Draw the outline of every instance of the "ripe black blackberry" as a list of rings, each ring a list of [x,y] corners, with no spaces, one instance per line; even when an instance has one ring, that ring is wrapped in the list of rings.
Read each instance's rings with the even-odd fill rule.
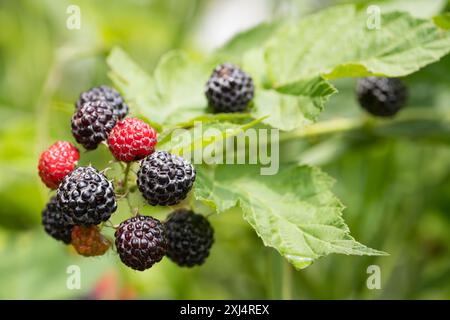
[[[142,216],[138,215],[122,222],[117,229],[115,233],[115,244],[121,260],[124,264],[138,271],[142,271],[151,267],[162,259],[166,253],[167,247],[167,241],[164,226],[159,220],[148,216]]]
[[[356,91],[357,93],[358,100],[361,106],[370,113],[375,116],[384,117],[389,117],[394,115],[405,105],[407,98],[407,88],[400,79],[395,78],[373,77],[366,77],[358,80]]]
[[[71,240],[71,233],[74,225],[68,221],[58,208],[57,205],[56,197],[52,197],[42,212],[42,223],[46,232],[55,239],[62,241],[67,244],[70,244]]]
[[[253,98],[254,94],[254,87],[252,78],[239,68],[229,63],[225,63],[216,67],[206,84],[205,94],[207,98],[209,105],[213,108],[215,112],[223,112],[227,113],[244,111],[249,103]]]
[[[57,202],[59,210],[73,223],[79,225],[96,225],[104,221],[108,220],[112,213],[116,212],[117,206],[113,185],[107,179],[103,173],[97,171],[94,167],[89,166],[87,167],[80,167],[75,170],[64,178],[57,191]]]
[[[114,89],[104,85],[100,85],[102,86],[94,87],[80,94],[79,98],[76,103],[76,108],[79,109],[87,102],[91,102],[99,100],[103,100],[107,102],[114,111],[115,115],[121,120],[128,114],[129,108],[125,102],[122,96]]]
[[[150,205],[174,205],[183,200],[191,189],[195,180],[196,174],[195,170],[190,162],[180,157],[164,151],[157,151],[147,157],[141,161],[139,170],[137,174],[137,184],[143,196]]]
[[[85,149],[90,150],[96,149],[99,143],[107,139],[109,133],[115,125],[118,119],[111,108],[105,100],[98,100],[96,101],[89,101],[83,104],[79,110],[78,108],[72,117],[71,125],[74,138],[75,137],[76,141],[85,147]]]
[[[168,245],[167,256],[173,261],[180,266],[184,266],[191,267],[203,264],[209,255],[209,251],[214,241],[214,231],[208,220],[203,216],[185,209],[180,209],[171,213],[165,223]]]

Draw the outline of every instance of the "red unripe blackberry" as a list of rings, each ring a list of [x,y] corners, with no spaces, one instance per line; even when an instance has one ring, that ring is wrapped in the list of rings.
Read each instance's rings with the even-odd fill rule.
[[[150,205],[174,205],[185,199],[188,193],[191,189],[195,180],[196,173],[194,168],[190,162],[178,156],[169,153],[165,151],[157,151],[152,154],[141,161],[139,170],[137,174],[137,185],[143,196]]]
[[[71,233],[71,243],[79,255],[86,256],[86,257],[103,255],[109,248],[111,244],[109,240],[100,233],[98,226],[74,226]]]
[[[71,231],[74,226],[62,213],[58,208],[57,205],[56,197],[52,197],[42,212],[42,223],[46,232],[55,239],[63,242],[67,244],[71,243]]]
[[[205,94],[209,104],[213,108],[215,112],[222,112],[227,113],[244,111],[249,103],[253,98],[254,94],[254,87],[252,79],[250,76],[236,66],[230,63],[225,63],[216,67],[206,84]]]
[[[130,268],[140,271],[150,268],[164,257],[167,249],[167,241],[164,226],[159,220],[148,216],[142,216],[138,215],[122,222],[117,229],[115,233],[115,242],[118,254],[122,262]]]
[[[196,265],[200,265],[204,263],[209,254],[210,249],[214,241],[214,231],[208,220],[203,216],[186,209],[180,209],[171,213],[165,223],[168,244],[167,255],[171,260],[180,266],[192,267]]]
[[[117,205],[113,186],[111,182],[107,179],[103,173],[99,172],[94,168],[90,167],[80,167],[75,170],[64,178],[57,191],[57,202],[59,210],[73,223],[77,225],[96,225],[109,219],[112,213],[116,212]]]
[[[396,78],[374,77],[366,77],[358,80],[356,91],[358,100],[361,106],[372,115],[382,117],[389,117],[393,116],[406,104],[407,96],[407,89],[401,80]]]
[[[157,133],[152,127],[140,119],[134,118],[126,118],[125,120],[119,121],[108,136],[108,141],[109,149],[116,159],[120,161],[129,162],[142,159],[151,154],[155,151],[155,146],[157,142]]]
[[[113,110],[105,100],[97,100],[92,102],[89,101],[83,104],[74,114],[71,122],[72,132],[77,142],[84,146],[85,149],[90,150],[96,149],[99,143],[107,139],[107,136],[116,124],[118,117],[114,114]]]
[[[78,149],[72,144],[66,141],[57,141],[40,155],[38,168],[39,170],[39,175],[46,186],[52,189],[56,189],[66,175],[73,171],[80,157]]]
[[[79,109],[87,102],[91,102],[99,100],[103,100],[107,102],[113,110],[118,119],[123,119],[127,115],[129,110],[128,106],[124,101],[123,97],[114,89],[105,85],[100,85],[102,86],[94,87],[86,91],[81,93],[77,102],[76,103],[76,108]]]

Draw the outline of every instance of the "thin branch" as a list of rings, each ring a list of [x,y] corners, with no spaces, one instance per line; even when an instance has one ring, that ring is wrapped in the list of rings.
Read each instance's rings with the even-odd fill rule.
[[[375,129],[380,128],[399,125],[403,125],[407,123],[416,121],[420,122],[433,121],[450,125],[450,114],[446,112],[431,110],[427,108],[414,108],[404,112],[394,119],[376,119],[368,117],[356,118],[340,118],[319,122],[299,129],[280,134],[280,142],[291,140],[309,138],[333,134],[350,132],[363,129],[371,131]]]

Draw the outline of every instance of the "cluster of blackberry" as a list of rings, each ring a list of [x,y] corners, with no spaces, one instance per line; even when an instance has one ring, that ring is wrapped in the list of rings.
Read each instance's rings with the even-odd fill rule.
[[[175,205],[185,199],[195,180],[196,173],[192,164],[187,160],[164,151],[155,151],[157,140],[157,132],[148,124],[138,118],[126,118],[129,108],[117,91],[107,86],[99,86],[82,93],[78,99],[71,123],[72,132],[75,140],[87,150],[95,150],[100,143],[106,143],[114,157],[119,161],[126,162],[140,161],[136,183],[142,195],[150,205]],[[102,235],[100,224],[108,220],[117,209],[117,199],[113,182],[107,179],[104,173],[91,166],[76,166],[80,156],[79,150],[71,143],[66,141],[57,141],[41,154],[38,167],[40,176],[45,185],[51,189],[56,189],[56,195],[51,198],[42,213],[42,221],[45,230],[50,236],[67,244],[72,244],[79,254],[86,256],[103,255],[113,243]],[[192,266],[202,264],[209,254],[213,239],[213,229],[206,218],[191,211],[183,210],[175,212],[163,223],[152,217],[138,215],[124,221],[115,230],[115,245],[120,258],[127,266],[137,270],[145,270],[166,256],[178,263],[183,258],[179,265]],[[174,222],[170,217],[182,214],[187,218]]]
[[[139,160],[136,184],[143,197],[151,205],[169,206],[179,204],[193,187],[196,175],[193,165],[187,160],[164,151],[155,151],[158,133],[149,125],[138,118],[126,118],[129,108],[120,94],[111,87],[99,86],[82,93],[76,103],[76,108],[71,120],[71,128],[75,140],[87,150],[95,150],[100,143],[106,143],[116,160],[128,163]],[[38,167],[40,177],[47,187],[58,190],[43,209],[42,222],[47,233],[54,238],[68,244],[72,244],[79,253],[86,256],[102,255],[112,243],[101,234],[98,225],[109,220],[117,208],[115,189],[104,173],[91,166],[76,166],[80,156],[78,149],[68,141],[58,141],[41,154]],[[152,217],[137,215],[122,222],[115,230],[115,246],[122,262],[135,270],[146,270],[166,256],[179,265],[190,267],[203,264],[214,241],[213,229],[205,217],[186,209],[178,209],[170,214],[164,223]],[[229,63],[216,66],[206,84],[205,93],[209,106],[216,112],[237,112],[246,110],[254,95],[253,79],[239,68]],[[357,88],[357,96],[362,107],[374,115],[381,116],[392,116],[405,104],[407,90],[400,80],[370,77],[359,80]]]

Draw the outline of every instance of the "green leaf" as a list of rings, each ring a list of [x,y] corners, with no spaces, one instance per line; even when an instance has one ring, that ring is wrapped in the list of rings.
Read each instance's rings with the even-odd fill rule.
[[[209,146],[213,147],[213,144],[221,143],[224,140],[237,135],[243,132],[247,129],[254,126],[263,120],[263,117],[244,124],[239,124],[228,122],[221,122],[217,121],[208,123],[199,122],[189,129],[177,128],[181,131],[173,131],[164,135],[159,141],[158,146],[159,149],[168,151],[174,154],[182,155],[187,158],[193,156],[193,152],[202,152]]]
[[[450,13],[448,12],[447,12],[433,18],[434,23],[439,27],[443,29],[448,30],[450,29]]]
[[[450,33],[441,30],[431,21],[414,18],[405,13],[393,12],[381,15],[381,25],[379,29],[369,29],[366,24],[371,17],[364,12],[357,12],[354,6],[343,6],[330,9],[311,16],[294,25],[289,25],[277,32],[268,45],[266,53],[267,65],[273,87],[282,87],[301,80],[308,79],[322,75],[329,79],[345,77],[365,76],[371,74],[399,77],[407,75],[439,59],[450,51]]]
[[[251,114],[256,118],[268,116],[263,122],[271,126],[284,130],[291,130],[314,122],[323,109],[325,103],[331,95],[335,93],[336,89],[328,82],[321,77],[317,77],[290,84],[284,87],[280,87],[277,91],[270,88],[270,84],[267,84],[268,80],[264,71],[265,69],[264,52],[261,48],[248,51],[243,58],[243,66],[246,71],[251,74],[256,86],[254,101],[251,110]]]
[[[182,122],[187,122],[208,112],[206,99],[203,92],[205,83],[213,67],[212,62],[227,56],[239,61],[245,71],[252,75],[255,82],[255,98],[250,109],[252,116],[256,118],[268,116],[264,123],[282,130],[292,130],[314,122],[323,109],[326,102],[337,90],[326,80],[344,77],[356,77],[369,75],[402,76],[409,74],[439,59],[450,51],[450,33],[438,27],[431,21],[414,18],[405,13],[391,12],[381,15],[381,29],[369,29],[366,24],[370,18],[365,11],[359,12],[352,6],[340,6],[312,15],[295,24],[286,24],[281,27],[279,23],[263,24],[238,35],[217,52],[216,56],[207,63],[202,63],[177,50],[162,57],[152,77],[148,76],[120,49],[113,50],[107,61],[112,69],[111,78],[138,112],[161,131],[163,124],[170,127]]]
[[[258,166],[241,165],[227,166],[204,167],[199,168],[195,188],[195,197],[215,209],[220,213],[237,205],[242,209],[245,219],[249,222],[266,245],[274,248],[298,269],[305,268],[318,258],[333,253],[357,255],[384,255],[385,253],[367,247],[357,242],[350,234],[349,230],[342,217],[343,206],[331,191],[333,180],[327,175],[315,167],[301,166],[281,167],[279,174],[272,176],[266,176],[260,175]]]
[[[157,92],[159,99],[158,104],[153,106],[155,112],[161,118],[161,122],[167,124],[174,124],[181,121],[185,121],[193,117],[201,115],[206,112],[207,102],[204,93],[204,87],[212,68],[208,68],[197,61],[192,60],[184,53],[177,51],[172,51],[162,57],[155,71],[155,77]]]
[[[109,76],[117,88],[124,96],[126,100],[130,105],[131,109],[131,113],[141,116],[153,126],[157,129],[161,129],[161,126],[153,116],[155,112],[151,110],[151,106],[154,105],[157,99],[153,91],[154,85],[154,80],[146,73],[121,49],[117,47],[112,50],[107,59],[107,63],[110,68]]]
[[[170,139],[172,134],[175,130],[182,129],[189,129],[193,128],[196,124],[200,123],[205,124],[213,122],[239,122],[244,119],[252,119],[252,115],[248,113],[217,113],[213,114],[205,114],[188,120],[183,122],[180,122],[172,126],[167,127],[164,131],[159,134],[158,139],[160,145]]]
[[[407,0],[400,0],[392,1],[388,0],[388,1],[379,2],[375,3],[380,6],[381,12],[387,12],[398,11],[407,12],[413,16],[419,18],[430,18],[441,12],[445,8],[447,0],[413,0],[415,1]],[[367,7],[367,3],[365,3],[363,8],[366,9]]]
[[[161,124],[169,125],[188,120],[206,113],[207,103],[204,94],[204,86],[212,68],[192,59],[188,55],[178,51],[172,51],[163,56],[158,64],[152,77],[147,74],[121,49],[114,48],[106,61],[111,69],[110,77],[114,83],[123,93],[133,108],[136,108],[137,112],[148,119],[150,123],[157,123],[161,129]]]
[[[255,93],[254,104],[252,111],[253,116],[257,118],[269,115],[263,122],[277,128],[284,130],[291,130],[311,123],[315,121],[317,117],[323,109],[325,103],[331,94],[327,94],[323,96],[310,97],[301,95],[297,96],[279,93],[273,90],[267,90],[261,89]]]
[[[308,17],[297,23],[284,25],[274,32],[265,47],[251,50],[244,54],[243,65],[256,79],[257,88],[252,114],[259,117],[269,115],[265,123],[283,130],[290,130],[304,126],[316,120],[330,96],[337,91],[326,79],[372,75],[405,76],[439,59],[450,51],[450,33],[437,28],[433,22],[414,18],[405,13],[392,12],[381,15],[381,28],[372,30],[367,27],[368,16],[365,11],[359,12],[352,6],[339,6]]]
[[[222,47],[216,51],[217,55],[222,56],[233,58],[234,57],[240,58],[244,52],[248,51],[252,49],[260,47],[268,40],[275,30],[279,27],[280,23],[278,22],[273,22],[271,23],[262,23],[254,27],[242,32],[237,34]]]

